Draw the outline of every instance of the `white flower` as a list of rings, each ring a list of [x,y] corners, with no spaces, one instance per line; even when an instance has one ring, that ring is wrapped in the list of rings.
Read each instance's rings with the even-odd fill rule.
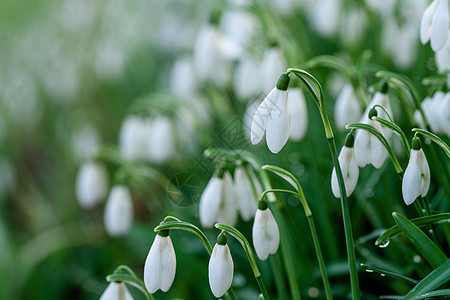
[[[171,121],[167,117],[159,116],[154,119],[151,123],[151,130],[149,131],[147,148],[148,150],[148,157],[149,161],[156,163],[162,163],[172,158],[175,152],[174,140],[173,135],[173,131]]]
[[[255,95],[260,92],[261,84],[259,76],[256,75],[254,71],[258,69],[258,62],[254,58],[250,56],[246,56],[240,60],[236,67],[234,77],[234,90],[239,100],[245,100]]]
[[[171,71],[170,88],[171,92],[174,96],[180,100],[185,100],[195,95],[195,93],[197,86],[197,79],[194,73],[192,62],[192,58],[189,56],[183,56],[175,61]]]
[[[237,203],[237,207],[241,215],[243,220],[248,221],[253,217],[257,207],[257,200],[253,191],[252,185],[247,175],[243,166],[238,166],[235,171],[234,178],[234,186],[236,197]]]
[[[345,185],[346,195],[348,197],[352,194],[356,186],[358,180],[359,174],[359,168],[356,159],[353,147],[344,146],[341,150],[339,157],[339,161]],[[333,194],[336,198],[340,198],[341,195],[337,179],[337,176],[335,168],[333,168],[331,180],[331,185]]]
[[[255,217],[252,233],[253,239],[253,244],[258,257],[262,260],[266,260],[269,254],[275,254],[278,250],[280,239],[278,226],[271,212],[267,207],[267,203],[263,202],[262,205],[260,201],[260,204],[256,212]]]
[[[127,234],[131,227],[133,222],[134,217],[133,206],[131,195],[128,186],[118,185],[113,187],[109,195],[106,205],[104,215],[104,220],[105,228],[107,232],[110,236],[119,236]]]
[[[92,161],[88,161],[82,164],[77,175],[76,182],[76,194],[78,201],[80,205],[83,209],[90,209],[99,203],[106,197],[108,189],[108,179],[107,172],[105,168],[102,164]]]
[[[340,13],[340,0],[317,0],[310,6],[309,17],[309,21],[313,26],[316,31],[321,35],[326,37],[330,37],[334,35],[339,27],[338,24]]]
[[[108,286],[101,296],[99,300],[133,300],[132,296],[126,287],[124,283],[120,283],[112,281]]]
[[[419,195],[425,197],[428,191],[430,183],[430,172],[428,164],[423,150],[419,148],[419,150],[412,149],[409,162],[407,167],[405,171],[402,183],[402,193],[404,201],[408,205],[412,204]]]
[[[395,66],[402,69],[406,69],[411,67],[415,60],[417,55],[417,25],[410,22],[399,24],[395,19],[389,19],[383,24],[382,37],[382,44],[384,52],[390,55]]]
[[[235,225],[237,218],[237,213],[236,202],[231,175],[226,171],[221,178],[213,175],[201,196],[199,208],[200,221],[203,227],[212,227],[217,222],[222,222],[232,226]]]
[[[144,282],[147,289],[150,293],[154,293],[159,289],[164,292],[167,292],[170,288],[174,280],[176,269],[176,257],[172,242],[169,236],[163,236],[169,233],[162,232],[162,236],[159,232],[156,236],[146,259],[144,269]]]
[[[214,247],[211,255],[208,267],[208,272],[209,282],[211,290],[215,297],[219,298],[223,296],[228,290],[231,286],[234,270],[234,266],[230,251],[228,246],[226,243],[222,245],[217,243]]]
[[[305,99],[302,90],[298,88],[292,88],[288,90],[289,94],[289,101],[291,116],[291,126],[290,139],[296,141],[300,141],[305,135],[307,131],[308,119],[307,108]]]
[[[342,89],[339,95],[336,100],[334,113],[336,126],[341,129],[345,128],[345,124],[346,125],[350,123],[357,122],[361,117],[361,109],[358,101],[353,90],[353,88],[350,84],[346,84]]]
[[[283,55],[280,49],[276,48],[270,48],[265,51],[261,64],[258,76],[260,80],[260,88],[263,93],[268,93],[272,89],[274,82],[276,82],[279,76],[287,67],[287,65]]]
[[[252,144],[258,144],[262,139],[265,131],[266,135],[266,140],[269,150],[274,153],[278,153],[286,143],[290,135],[291,125],[291,121],[287,90],[281,90],[275,87],[266,97],[255,112],[251,128],[251,140]]]
[[[125,159],[134,160],[146,160],[148,156],[147,151],[147,146],[150,132],[151,128],[151,124],[150,120],[136,116],[130,115],[123,122],[120,130],[119,139],[119,149],[121,153]]]
[[[423,45],[430,41],[431,47],[435,52],[443,48],[446,43],[448,38],[449,28],[449,11],[448,0],[434,0],[427,8],[424,12],[422,18],[420,28],[420,39]]]

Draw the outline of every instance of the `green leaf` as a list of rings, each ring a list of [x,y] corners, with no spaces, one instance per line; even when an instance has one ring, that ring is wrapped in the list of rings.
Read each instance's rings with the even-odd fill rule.
[[[411,241],[427,260],[433,268],[436,268],[446,261],[447,257],[445,255],[433,241],[415,225],[410,221],[406,218],[395,212],[394,211],[393,217],[396,222],[402,230],[408,237]]]
[[[286,71],[289,73],[293,73],[304,83],[311,93],[315,99],[316,103],[320,106],[322,106],[323,99],[321,86],[317,79],[309,73],[301,69],[296,69],[290,68]]]
[[[410,284],[414,284],[414,285],[418,283],[418,281],[401,274],[396,273],[378,268],[373,266],[371,266],[361,263],[361,267],[366,268],[364,269],[368,272],[374,272],[378,273],[382,276],[388,276],[397,279],[401,280]]]
[[[441,213],[443,214],[438,214],[422,217],[417,218],[410,220],[413,224],[420,227],[443,221],[450,221],[450,213]],[[375,243],[376,246],[384,245],[388,243],[390,239],[396,236],[401,233],[401,228],[397,225],[395,225],[382,233],[378,238]]]
[[[449,296],[450,294],[450,289],[440,289],[442,290],[437,290],[432,292],[428,292],[421,295],[416,296],[411,299],[415,300],[419,300],[429,298],[439,297],[442,296]],[[445,297],[447,298],[449,297]]]
[[[285,180],[294,187],[297,192],[300,190],[300,184],[294,175],[288,171],[284,169],[277,166],[271,165],[266,165],[262,166],[262,170],[267,170],[272,172]]]
[[[426,293],[433,291],[437,288],[441,286],[450,280],[450,259],[447,260],[430,273],[423,279],[412,289],[410,291],[403,299],[405,300],[418,299],[423,299],[422,296]]]
[[[413,128],[412,131],[415,132],[419,133],[425,136],[430,139],[442,148],[448,157],[450,158],[450,147],[441,139],[436,135],[432,133],[422,129],[418,128]]]
[[[353,81],[353,75],[356,71],[352,68],[352,64],[350,64],[338,57],[329,55],[321,55],[323,56],[318,56],[313,58],[306,63],[307,68],[320,67],[329,67],[334,69],[340,72],[345,75],[350,82]]]

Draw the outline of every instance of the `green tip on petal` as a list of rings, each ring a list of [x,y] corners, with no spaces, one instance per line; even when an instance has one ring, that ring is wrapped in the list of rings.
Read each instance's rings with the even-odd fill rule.
[[[227,243],[227,239],[226,235],[224,231],[223,231],[218,235],[217,240],[217,244],[220,245],[226,245]]]
[[[412,143],[412,149],[415,150],[420,150],[421,148],[421,143],[419,138],[415,136],[414,138],[413,136]]]
[[[276,87],[278,90],[285,91],[287,90],[289,85],[290,79],[289,75],[287,73],[283,73],[279,78],[277,82]]]
[[[263,211],[267,209],[268,207],[267,201],[264,199],[260,199],[258,203],[258,209]]]
[[[163,230],[159,230],[157,234],[161,236],[162,237],[168,237],[169,235],[169,230],[167,229]]]
[[[376,109],[374,108],[370,109],[370,110],[368,115],[369,119],[373,119],[371,118],[374,117],[378,115],[378,113]]]
[[[355,136],[354,138],[354,134],[352,131],[348,133],[345,140],[345,147],[349,148],[353,148],[354,144]]]

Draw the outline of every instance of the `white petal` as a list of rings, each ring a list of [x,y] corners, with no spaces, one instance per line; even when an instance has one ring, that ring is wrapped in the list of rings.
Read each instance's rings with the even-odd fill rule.
[[[213,249],[210,259],[208,268],[208,272],[209,282],[211,290],[215,297],[219,298],[223,296],[231,286],[232,280],[233,278],[234,266],[230,251],[228,245],[220,245],[216,244]]]
[[[387,156],[387,151],[383,144],[378,138],[371,134],[369,134],[369,142],[370,160],[371,164],[376,168],[381,168]],[[369,125],[372,125],[376,129],[381,132],[383,132],[382,131],[380,123],[373,121],[369,121]]]
[[[135,116],[128,116],[124,121],[121,127],[119,137],[119,148],[121,153],[126,159],[133,160],[145,160],[147,157],[147,147],[150,130],[151,126],[151,122],[147,119]]]
[[[431,23],[431,35],[430,39],[431,47],[434,51],[440,50],[446,43],[448,37],[449,25],[449,17],[448,4],[448,0],[439,0],[436,11],[433,16]]]
[[[202,194],[200,199],[199,210],[200,220],[203,227],[211,227],[217,222],[221,203],[222,195],[222,188],[223,180],[213,176],[206,187]]]
[[[431,35],[431,21],[437,7],[437,0],[435,0],[429,5],[423,14],[421,21],[420,28],[420,39],[422,44],[426,44],[429,40]]]
[[[76,178],[76,191],[77,199],[80,205],[84,209],[90,209],[94,207],[106,197],[108,189],[108,178],[106,168],[102,164],[94,162],[89,161],[82,164]]]
[[[339,185],[337,180],[337,176],[335,168],[334,167],[332,171],[331,182],[331,186],[333,194],[336,198],[340,198],[341,194],[340,193]]]
[[[109,196],[105,207],[104,218],[105,229],[110,236],[119,236],[127,234],[131,227],[133,222],[134,216],[133,205],[131,195],[128,187],[124,186],[114,186],[111,191]]]
[[[263,101],[259,106],[254,115],[251,127],[251,140],[252,144],[256,144],[260,142],[264,135],[267,126],[267,122],[271,113],[272,109],[274,108],[277,103],[280,94],[280,90],[274,88],[266,97]]]
[[[308,118],[306,102],[303,94],[300,88],[293,88],[288,90],[289,97],[289,101],[291,117],[291,129],[290,138],[293,140],[298,141],[302,139],[305,135],[307,130]]]
[[[369,143],[369,134],[367,131],[363,130],[358,130],[356,134],[354,146],[354,148],[356,159],[358,164],[361,168],[365,166],[370,163],[370,155],[369,150],[370,152]]]
[[[267,144],[269,149],[272,153],[277,153],[283,148],[287,141],[289,137],[290,133],[290,111],[287,91],[281,91],[276,105],[272,110],[270,114],[269,118],[267,122],[266,137]]]
[[[241,166],[236,168],[235,173],[234,183],[237,203],[238,203],[238,208],[243,220],[248,221],[253,217],[255,212],[257,208],[257,204],[251,183],[243,167]]]
[[[261,63],[260,67],[260,71],[258,75],[260,79],[260,89],[266,94],[276,83],[280,75],[285,71],[287,67],[286,62],[280,49],[276,48],[269,48],[264,52],[264,56]]]
[[[421,177],[422,181],[420,189],[420,193],[422,197],[425,197],[428,192],[430,184],[430,171],[428,163],[425,155],[422,149],[419,149],[417,155],[417,161],[419,168],[421,172]]]
[[[100,300],[133,300],[133,298],[130,293],[126,287],[123,283],[111,282],[106,289],[100,298]]]
[[[252,232],[253,240],[254,247],[258,257],[262,260],[266,260],[269,254],[274,254],[278,250],[279,242],[279,231],[278,226],[269,208],[263,211],[258,209],[255,215],[255,219]]]
[[[151,247],[144,266],[144,282],[148,291],[151,293],[155,293],[159,288],[164,292],[168,291],[172,284],[175,276],[176,268],[176,257],[172,242],[169,236],[165,237],[158,235],[157,234]]]
[[[407,205],[411,205],[420,194],[422,182],[421,171],[417,162],[418,151],[414,150],[411,150],[411,154],[409,162],[407,167],[405,171],[402,183],[402,193],[404,201]]]
[[[348,151],[347,156],[347,161],[348,167],[347,165],[348,172],[346,178],[346,187],[347,197],[349,197],[353,192],[357,184],[359,175],[359,169],[354,152],[353,148],[346,150]]]
[[[157,117],[151,124],[151,128],[148,141],[148,157],[151,162],[160,163],[164,162],[170,159],[174,154],[174,147],[173,132],[171,123],[169,119],[165,117]]]
[[[222,188],[223,189],[220,210],[218,220],[218,222],[224,223],[233,226],[236,224],[237,218],[237,201],[231,176],[229,172],[225,172],[223,179],[223,183]]]
[[[160,288],[163,292],[167,292],[170,288],[173,282],[175,276],[176,270],[176,258],[175,253],[172,242],[169,236],[167,237],[162,237],[161,248],[161,259]]]
[[[361,115],[361,109],[352,88],[351,84],[346,84],[343,88],[338,97],[335,104],[335,120],[337,128],[345,128],[345,124],[356,122],[360,119]]]

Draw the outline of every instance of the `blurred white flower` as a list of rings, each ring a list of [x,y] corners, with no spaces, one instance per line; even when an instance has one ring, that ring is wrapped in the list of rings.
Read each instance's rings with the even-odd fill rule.
[[[381,15],[383,15],[388,13],[393,10],[392,9],[395,3],[394,1],[390,0],[365,0],[365,2],[370,9],[376,12]]]
[[[146,160],[148,157],[148,149],[149,137],[151,129],[151,123],[149,119],[136,116],[132,115],[128,115],[123,122],[120,130],[119,137],[119,149],[122,155],[125,159],[134,160]]]
[[[308,121],[308,115],[306,103],[304,95],[300,88],[288,88],[289,100],[289,104],[291,116],[291,130],[289,138],[294,141],[298,141],[302,140],[305,135],[307,131]]]
[[[104,223],[106,231],[110,236],[121,236],[126,235],[129,231],[133,223],[134,216],[133,205],[132,201],[131,194],[128,187],[123,185],[117,185],[112,188],[105,206],[104,217]]]
[[[124,283],[121,283],[112,281],[108,286],[103,293],[100,298],[100,300],[132,300],[134,299],[128,290]]]
[[[108,175],[106,169],[102,163],[91,161],[86,161],[81,165],[77,175],[75,188],[76,194],[77,199],[80,205],[84,209],[91,209],[99,203],[106,197],[108,190]]]
[[[282,73],[286,70],[287,64],[284,58],[283,54],[280,49],[276,48],[270,48],[265,51],[259,69],[258,78],[260,81],[260,92],[266,93],[266,94],[270,92],[280,75]]]
[[[309,19],[313,26],[316,31],[321,35],[327,37],[331,37],[336,34],[337,29],[339,28],[338,24],[340,13],[340,0],[317,0],[310,6]]]
[[[162,116],[157,117],[151,121],[151,127],[148,136],[148,143],[147,147],[148,151],[148,157],[149,161],[156,163],[162,163],[167,161],[173,157],[175,153],[174,137],[173,132],[171,121],[166,117]]]
[[[359,168],[357,163],[353,146],[353,142],[354,138],[353,135],[349,136],[348,134],[346,141],[346,145],[342,147],[338,158],[342,173],[345,185],[346,195],[348,197],[352,194],[356,186],[358,180],[359,174]],[[333,194],[336,198],[340,198],[341,195],[337,178],[336,170],[337,169],[333,168],[331,180],[331,185]]]
[[[421,104],[423,110],[426,117],[428,121],[432,132],[439,134],[440,133],[446,134],[450,137],[450,93],[445,93],[445,95],[442,91],[437,91],[431,98],[426,96],[425,100]],[[421,115],[419,111],[417,110],[414,115],[414,116],[420,127],[426,129]]]
[[[383,51],[391,57],[395,66],[402,69],[407,69],[413,65],[417,56],[417,25],[410,22],[399,24],[394,18],[388,18],[386,22],[384,22],[382,34],[382,43]]]
[[[195,71],[192,64],[192,57],[187,55],[181,57],[176,60],[172,68],[171,74],[170,87],[171,92],[177,99],[182,100],[186,100],[194,96],[196,91],[197,85],[197,79],[195,75]]]
[[[361,117],[361,109],[351,84],[345,84],[336,100],[334,112],[335,122],[338,129],[344,129],[346,125],[350,123],[357,122]]]
[[[72,137],[71,142],[74,155],[77,159],[82,160],[90,159],[96,155],[100,146],[100,138],[98,130],[94,126],[84,124],[81,128],[77,128]]]
[[[223,13],[221,18],[219,27],[222,33],[235,44],[243,49],[239,51],[241,51],[247,47],[251,41],[259,25],[258,21],[253,15],[249,13],[244,10],[228,10]]]
[[[275,254],[278,250],[280,239],[279,231],[277,223],[272,214],[265,201],[260,201],[258,208],[256,212],[252,231],[253,243],[256,252],[258,257],[262,260],[266,260],[269,254]]]
[[[234,90],[239,100],[246,100],[251,97],[261,92],[261,86],[258,69],[259,65],[255,58],[251,56],[244,56],[238,63],[235,69],[234,80]]]
[[[435,52],[435,57],[436,65],[439,71],[442,72],[450,70],[450,38],[448,38],[446,44],[439,50]]]
[[[156,236],[146,259],[144,269],[144,282],[147,289],[151,294],[155,293],[158,289],[166,293],[170,288],[174,279],[176,271],[176,257],[172,242],[167,232],[159,232]]]
[[[449,9],[448,0],[434,0],[426,9],[423,14],[421,21],[420,28],[420,39],[423,45],[430,41],[431,47],[435,52],[443,48],[447,41],[449,33]]]
[[[93,65],[97,74],[101,79],[105,79],[110,80],[117,79],[122,73],[125,66],[126,55],[124,47],[120,45],[114,40],[113,41],[107,40],[99,41],[95,49],[95,60],[93,61]]]
[[[231,286],[234,270],[234,266],[230,251],[225,239],[225,243],[223,244],[216,243],[214,247],[209,261],[208,270],[208,274],[209,282],[211,290],[215,297],[219,298],[223,296],[228,290]]]
[[[237,207],[244,221],[248,221],[253,217],[257,207],[257,200],[253,191],[252,185],[249,178],[246,173],[245,166],[238,166],[235,171],[234,176],[234,186],[237,204]]]
[[[365,11],[361,8],[357,7],[352,7],[345,12],[341,13],[340,17],[340,21],[339,32],[343,45],[348,45],[352,47],[359,45],[361,41],[364,36],[367,20]]]
[[[430,172],[428,164],[425,155],[423,151],[420,147],[420,142],[413,142],[413,149],[411,150],[410,159],[407,167],[404,174],[402,184],[402,193],[404,201],[408,205],[412,204],[419,195],[425,197],[428,191],[430,184]]]
[[[212,227],[217,222],[222,222],[232,226],[235,225],[237,218],[237,205],[231,176],[229,172],[225,171],[221,178],[218,176],[213,176],[208,183],[200,198],[199,211],[200,220],[203,227]]]
[[[285,145],[290,135],[291,125],[291,119],[288,98],[288,94],[287,90],[281,90],[275,87],[266,97],[255,112],[251,128],[251,140],[252,144],[258,144],[261,140],[266,132],[266,140],[269,150],[274,153],[278,153]]]

